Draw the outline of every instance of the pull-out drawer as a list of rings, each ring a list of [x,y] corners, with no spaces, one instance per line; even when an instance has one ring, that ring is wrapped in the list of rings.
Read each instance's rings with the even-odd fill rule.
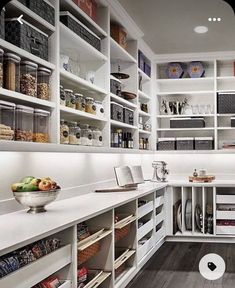
[[[219,204],[234,204],[235,206],[235,194],[232,194],[228,195],[217,195],[216,198],[216,203]]]
[[[139,243],[137,253],[138,261],[139,263],[141,259],[145,256],[146,256],[149,251],[153,248],[154,244],[153,235],[152,237],[148,239],[145,243],[141,245]]]
[[[155,221],[156,225],[160,224],[163,220],[164,222],[165,212],[164,214],[164,209],[162,209],[162,211],[158,214],[156,216]]]
[[[111,272],[100,271],[94,270],[89,270],[88,273],[88,280],[89,282],[82,288],[96,288],[100,286],[111,274]]]
[[[156,197],[155,200],[155,208],[157,208],[163,205],[164,203],[164,196],[162,195],[163,196]]]
[[[162,239],[165,235],[165,230],[164,221],[162,222],[156,226],[156,230],[155,237],[156,243]]]
[[[227,226],[217,225],[216,228],[216,234],[219,235],[234,235],[235,233],[235,226]]]
[[[220,219],[223,220],[235,220],[235,211],[229,211],[217,210],[216,217],[216,218],[220,220]]]
[[[138,229],[137,234],[137,239],[139,240],[145,236],[147,234],[154,228],[153,225],[153,219],[151,219],[148,221],[142,226]]]
[[[153,211],[153,201],[149,201],[149,202],[142,206],[138,208],[138,218],[140,218],[146,215],[152,211]]]

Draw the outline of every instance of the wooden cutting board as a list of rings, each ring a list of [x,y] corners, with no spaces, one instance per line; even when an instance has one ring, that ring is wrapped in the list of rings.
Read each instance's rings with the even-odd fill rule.
[[[215,181],[215,176],[211,175],[206,175],[204,176],[199,176],[195,177],[193,176],[189,176],[189,182],[200,183],[209,183],[213,181],[214,179]]]

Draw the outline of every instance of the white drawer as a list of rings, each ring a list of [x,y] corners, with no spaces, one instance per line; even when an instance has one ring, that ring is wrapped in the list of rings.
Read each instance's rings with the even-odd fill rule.
[[[155,222],[156,226],[164,220],[165,213],[164,212],[164,208],[160,213],[156,215],[155,220]]]
[[[217,225],[216,228],[216,234],[219,235],[231,235],[235,234],[235,226],[221,226]]]
[[[160,240],[165,236],[165,230],[164,221],[163,224],[161,228],[155,233],[155,239],[156,243]]]
[[[219,204],[235,204],[235,194],[233,195],[217,195],[216,198],[216,203]]]
[[[146,256],[149,251],[153,248],[154,244],[154,241],[152,236],[150,239],[146,241],[143,245],[138,245],[137,255],[138,259],[138,261],[139,263],[141,259],[145,256]]]
[[[137,239],[139,240],[145,236],[147,234],[154,228],[153,225],[153,219],[151,219],[147,222],[137,230]]]
[[[138,218],[140,218],[146,215],[152,211],[153,211],[153,201],[149,201],[148,203],[138,208]]]
[[[155,199],[155,208],[157,208],[164,204],[164,196],[160,196],[156,198]]]
[[[235,220],[235,211],[221,211],[217,210],[217,214],[216,215],[217,219],[226,220]]]
[[[64,283],[60,285],[59,288],[71,288],[72,286],[71,281],[70,280],[66,280],[61,282],[62,283]]]

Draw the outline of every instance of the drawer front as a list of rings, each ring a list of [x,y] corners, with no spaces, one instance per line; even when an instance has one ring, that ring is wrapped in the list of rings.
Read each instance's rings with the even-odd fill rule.
[[[149,251],[153,248],[154,244],[153,237],[152,237],[148,240],[147,240],[145,244],[141,245],[138,246],[137,255],[138,259],[138,263],[144,256],[146,256]]]
[[[150,220],[138,229],[137,234],[138,235],[137,238],[139,240],[145,236],[147,234],[153,229],[153,221],[152,219]]]
[[[218,211],[217,209],[217,216],[216,214],[217,219],[226,220],[235,220],[235,211]]]
[[[164,204],[164,196],[158,196],[160,197],[156,197],[155,202],[155,208],[157,208]]]
[[[149,201],[148,203],[138,208],[138,218],[140,218],[144,216],[152,211],[153,211],[153,201]]]
[[[165,215],[164,210],[163,210],[158,214],[157,214],[155,219],[156,223],[156,225],[160,224],[164,219]]]
[[[233,195],[217,195],[216,198],[216,203],[219,204],[235,204],[235,194]]]
[[[164,222],[162,226],[156,233],[155,236],[156,243],[160,240],[165,236],[165,229]]]
[[[216,234],[219,235],[234,235],[235,233],[235,226],[221,226],[217,225],[216,228]]]

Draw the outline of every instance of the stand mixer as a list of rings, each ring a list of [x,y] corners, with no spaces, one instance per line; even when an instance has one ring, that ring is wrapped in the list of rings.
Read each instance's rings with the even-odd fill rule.
[[[166,178],[169,173],[169,170],[166,168],[167,164],[166,162],[162,161],[154,161],[152,164],[152,166],[154,169],[153,177],[151,181],[156,182],[167,182],[167,178]]]

